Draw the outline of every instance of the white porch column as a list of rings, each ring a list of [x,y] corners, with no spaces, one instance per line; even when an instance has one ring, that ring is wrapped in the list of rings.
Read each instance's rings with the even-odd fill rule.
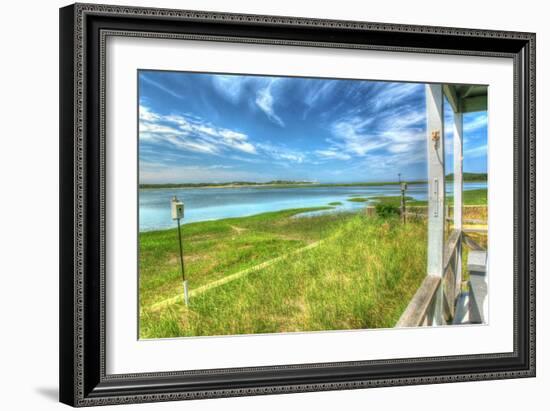
[[[445,213],[445,157],[443,139],[443,95],[442,84],[427,84],[426,90],[427,134],[428,186],[428,248],[427,275],[443,277],[443,269]],[[433,324],[438,325],[443,323],[443,287],[440,286],[437,292],[436,303],[434,311]]]
[[[462,197],[463,189],[463,113],[454,113],[454,136],[453,141],[454,151],[453,155],[454,163],[454,207],[453,211],[454,215],[454,230],[462,230],[463,222],[462,209],[463,201]],[[458,242],[456,272],[456,289],[459,294],[462,281],[462,239]]]

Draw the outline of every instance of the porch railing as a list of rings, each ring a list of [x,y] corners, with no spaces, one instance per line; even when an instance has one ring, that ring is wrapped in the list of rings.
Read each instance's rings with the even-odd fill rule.
[[[455,315],[456,303],[457,299],[461,292],[462,277],[461,271],[462,234],[461,230],[453,230],[449,236],[444,251],[442,276],[431,275],[427,275],[397,323],[396,327],[413,327],[427,325],[451,323]]]

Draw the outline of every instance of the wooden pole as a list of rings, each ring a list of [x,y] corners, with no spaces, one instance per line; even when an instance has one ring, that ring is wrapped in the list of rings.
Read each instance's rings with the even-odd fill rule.
[[[405,223],[405,190],[403,190],[403,186],[401,186],[401,221],[404,225]]]
[[[188,306],[188,285],[187,281],[185,277],[185,267],[184,263],[183,252],[182,240],[181,233],[180,220],[179,218],[177,219],[178,233],[179,244],[180,258],[181,270],[184,289],[184,297],[185,305]]]
[[[428,190],[428,258],[427,265],[428,275],[439,277],[443,277],[444,232],[445,226],[445,158],[443,139],[443,95],[442,84],[429,84],[425,86],[426,94],[427,128]],[[438,325],[443,324],[443,287],[439,286],[434,309],[433,324]]]
[[[407,185],[406,183],[401,183],[401,209],[402,223],[406,223],[407,220],[406,215],[406,206],[405,197]]]

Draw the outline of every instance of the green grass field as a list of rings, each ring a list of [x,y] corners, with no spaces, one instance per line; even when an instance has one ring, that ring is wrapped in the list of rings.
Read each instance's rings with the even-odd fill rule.
[[[320,226],[312,224],[306,219],[289,219],[300,211],[312,211],[325,209],[330,207],[321,207],[298,210],[288,210],[242,218],[238,218],[187,224],[182,226],[182,237],[184,242],[186,273],[191,285],[197,287],[221,278],[227,275],[253,266],[274,257],[320,239],[326,230],[341,220],[335,217],[326,217],[326,224]],[[145,307],[159,300],[171,297],[181,292],[181,274],[176,229],[140,233],[140,306]]]
[[[475,189],[463,191],[463,205],[487,205],[487,189]],[[420,201],[411,199],[407,203],[407,205],[427,205],[427,201]],[[448,194],[446,200],[447,204],[451,205],[454,204],[454,196]]]
[[[369,201],[369,199],[364,197],[359,197],[355,196],[347,199],[347,201],[352,202],[365,202]]]
[[[140,233],[140,338],[151,338],[325,330],[392,327],[425,276],[426,253],[426,230],[423,222],[402,225],[395,219],[369,218],[362,214],[338,214],[299,218],[291,218],[299,211],[288,210],[249,217],[185,225],[182,229],[185,242],[187,275],[191,290],[322,239],[320,245],[298,254],[292,254],[272,265],[192,297],[188,309],[180,299],[166,306],[155,308],[154,304],[182,294],[181,277],[177,255],[177,231],[171,230]]]
[[[182,227],[185,255],[186,275],[191,293],[190,306],[186,307],[181,297],[183,293],[176,229],[140,233],[140,274],[139,278],[140,304],[140,338],[161,338],[185,336],[202,336],[393,327],[426,275],[426,219],[414,219],[403,226],[397,217],[382,218],[366,216],[363,212],[323,214],[296,218],[296,214],[331,208],[319,207],[266,213],[253,216],[187,224]],[[464,204],[483,204],[483,193],[465,192]],[[259,265],[275,259],[274,263],[255,269]],[[376,199],[380,201],[397,202],[391,198]],[[229,278],[233,280],[220,284]]]
[[[476,189],[472,190],[463,191],[463,205],[487,205],[487,189]],[[371,201],[388,204],[396,206],[400,206],[401,196],[380,196],[370,197],[358,200],[348,199],[348,201]],[[413,197],[405,196],[407,206],[427,206],[427,201],[423,200],[415,200]],[[454,204],[454,198],[452,195],[448,195],[446,199],[447,204],[451,205]]]

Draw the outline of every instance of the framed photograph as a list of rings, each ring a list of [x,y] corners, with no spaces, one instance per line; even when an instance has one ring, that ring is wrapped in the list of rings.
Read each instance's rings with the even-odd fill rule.
[[[60,400],[66,404],[82,406],[528,377],[535,376],[535,34],[527,33],[83,4],[60,9],[60,202],[61,206],[60,307]]]

